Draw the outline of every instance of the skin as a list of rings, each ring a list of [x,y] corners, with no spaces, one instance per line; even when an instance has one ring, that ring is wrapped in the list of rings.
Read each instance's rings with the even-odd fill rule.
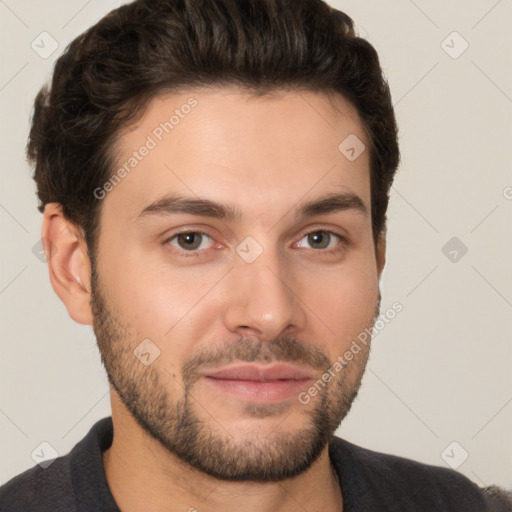
[[[47,256],[52,286],[75,321],[93,326],[110,381],[114,441],[103,458],[107,480],[117,504],[125,512],[141,510],[253,511],[342,510],[342,491],[330,465],[326,441],[334,432],[357,394],[368,357],[368,347],[359,354],[306,404],[299,402],[296,392],[285,398],[261,403],[223,390],[197,374],[186,375],[184,364],[195,360],[197,372],[250,357],[263,368],[270,361],[288,360],[312,375],[301,389],[306,392],[335,360],[344,354],[358,334],[373,324],[380,300],[379,280],[385,261],[385,240],[374,243],[371,222],[369,151],[350,162],[338,149],[340,142],[353,133],[369,147],[357,110],[339,95],[334,105],[322,93],[285,91],[253,99],[246,91],[224,87],[170,94],[153,99],[141,119],[123,133],[116,150],[118,166],[122,166],[161,122],[193,96],[199,104],[103,199],[99,245],[93,276],[81,230],[65,219],[58,204],[46,205],[41,236],[51,241]],[[239,208],[242,217],[232,221],[182,213],[138,216],[146,206],[170,193],[204,198]],[[173,451],[171,444],[179,434],[175,417],[185,401],[200,431],[218,443],[198,445],[216,456],[191,463]],[[334,192],[356,194],[367,208],[366,214],[354,208],[301,218],[296,215],[300,204]],[[207,233],[192,258],[175,234],[199,229]],[[132,352],[145,339],[150,339],[161,354],[147,367]],[[250,235],[264,251],[250,264],[235,250]],[[315,440],[322,446],[300,471],[292,465]],[[274,478],[243,478],[243,471],[264,466],[274,471]],[[346,239],[328,238],[311,239],[307,234],[330,231]],[[215,465],[219,455],[232,458],[233,469]],[[321,410],[328,411],[319,431],[312,428]],[[196,356],[207,355],[203,363]]]

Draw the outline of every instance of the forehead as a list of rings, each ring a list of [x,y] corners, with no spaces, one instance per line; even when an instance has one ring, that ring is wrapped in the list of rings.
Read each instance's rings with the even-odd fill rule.
[[[369,209],[369,154],[367,138],[357,111],[352,104],[339,95],[333,98],[309,91],[278,91],[268,95],[256,97],[242,90],[233,88],[208,88],[163,95],[152,100],[140,120],[122,135],[114,151],[116,158],[114,173],[123,175],[108,192],[103,209],[114,208],[132,218],[149,204],[168,194],[194,196],[237,205],[239,210],[251,212],[262,220],[277,213],[276,207],[294,203],[330,192],[344,192],[358,194]]]

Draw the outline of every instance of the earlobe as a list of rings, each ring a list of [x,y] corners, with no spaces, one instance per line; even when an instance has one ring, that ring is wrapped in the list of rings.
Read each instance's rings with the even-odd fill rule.
[[[80,228],[66,219],[63,214],[61,206],[57,203],[48,203],[45,208],[41,236],[49,271],[50,280],[54,290],[64,304],[71,318],[81,324],[92,325],[92,316],[90,304],[90,263],[87,251],[87,247]]]

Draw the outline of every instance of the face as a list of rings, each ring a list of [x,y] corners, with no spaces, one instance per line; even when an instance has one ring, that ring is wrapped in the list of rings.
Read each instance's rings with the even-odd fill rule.
[[[343,140],[355,135],[368,146],[357,111],[340,96],[335,108],[325,96],[311,92],[287,92],[256,98],[236,89],[218,88],[163,96],[153,100],[142,119],[122,136],[116,149],[118,177],[96,194],[103,198],[98,252],[92,274],[92,302],[95,333],[110,382],[131,415],[162,446],[197,469],[221,479],[271,481],[295,476],[309,467],[320,455],[357,394],[368,356],[369,344],[343,366],[339,362],[359,333],[372,326],[379,307],[379,252],[375,250],[371,225],[369,159],[368,150],[351,160],[337,148]]]

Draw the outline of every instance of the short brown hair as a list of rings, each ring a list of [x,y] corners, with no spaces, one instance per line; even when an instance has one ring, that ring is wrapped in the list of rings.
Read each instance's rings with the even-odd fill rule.
[[[370,158],[372,227],[375,241],[385,232],[389,191],[400,159],[395,118],[389,88],[381,69],[377,53],[370,43],[356,35],[351,17],[319,0],[137,0],[111,12],[72,42],[56,63],[50,89],[43,87],[36,98],[27,150],[29,161],[33,164],[40,211],[50,202],[60,203],[66,218],[83,229],[91,257],[96,251],[101,202],[92,191],[107,181],[114,170],[113,144],[123,128],[142,115],[150,100],[164,92],[178,92],[188,88],[212,85],[237,85],[257,95],[276,90],[291,88],[342,95],[357,108],[370,144]]]

